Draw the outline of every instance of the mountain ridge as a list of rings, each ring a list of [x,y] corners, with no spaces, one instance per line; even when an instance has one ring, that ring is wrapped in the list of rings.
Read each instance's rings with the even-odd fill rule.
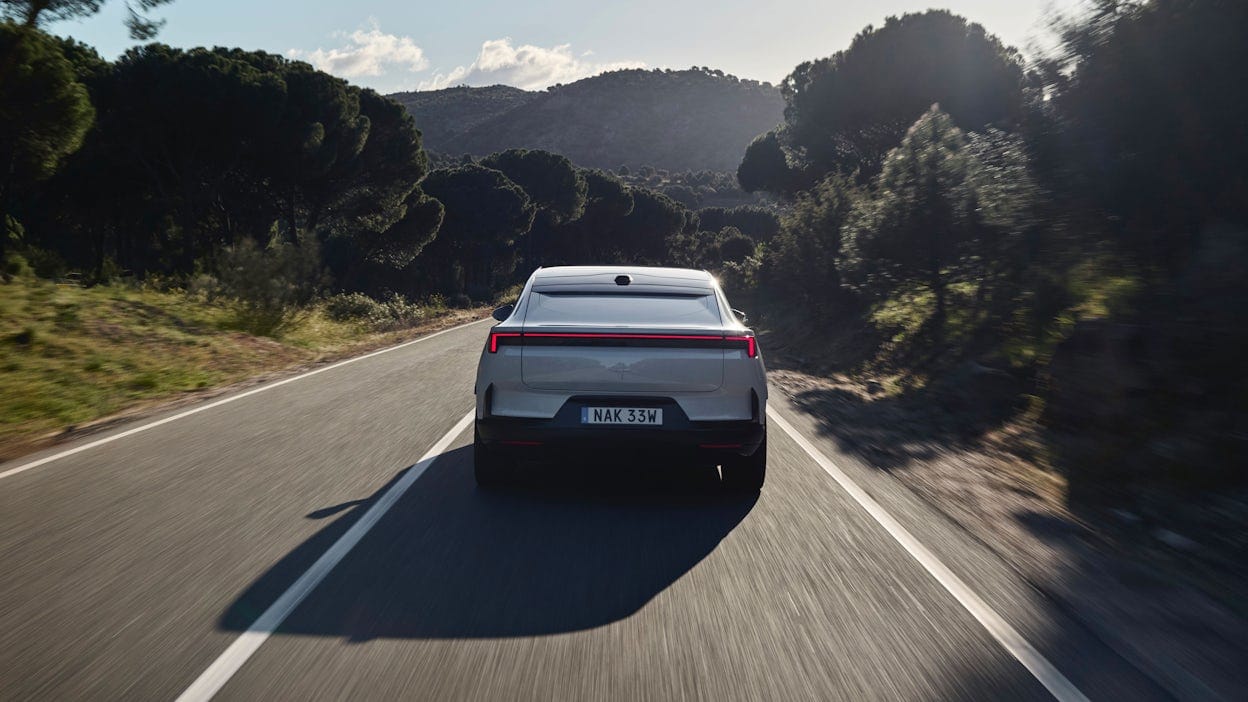
[[[435,90],[392,93],[386,96],[403,105],[413,116],[422,132],[424,145],[428,150],[441,153],[455,153],[450,148],[452,139],[483,121],[508,111],[536,97],[539,93],[497,83],[496,85],[478,87],[458,86]]]
[[[626,69],[608,72],[538,92],[498,85],[478,88],[462,87],[390,95],[412,113],[424,135],[426,148],[437,153],[480,156],[510,148],[543,149],[563,154],[579,166],[598,168],[637,167],[648,165],[671,170],[734,171],[751,139],[776,125],[782,119],[783,103],[777,88],[769,83],[739,78],[706,67],[676,71],[668,69]]]

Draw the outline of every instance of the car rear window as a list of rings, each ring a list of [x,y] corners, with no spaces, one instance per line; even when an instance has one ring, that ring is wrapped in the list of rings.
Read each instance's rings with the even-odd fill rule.
[[[549,293],[535,292],[531,295],[525,319],[525,323],[554,324],[594,324],[608,326],[669,326],[719,324],[721,320],[715,297],[711,294],[680,295],[659,294]]]

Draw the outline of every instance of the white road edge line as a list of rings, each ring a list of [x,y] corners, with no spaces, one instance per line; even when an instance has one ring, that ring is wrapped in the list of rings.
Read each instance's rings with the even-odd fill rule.
[[[211,409],[303,379],[353,363],[403,348],[454,331],[488,320],[488,318],[452,327],[389,347],[334,363],[330,365],[265,385],[193,408],[177,414],[92,441],[70,449],[11,468],[0,473],[0,480],[132,435]]]
[[[1017,660],[1058,700],[1065,702],[1088,702],[1087,697],[1005,620],[847,475],[789,423],[773,409],[768,408],[768,417],[782,429],[948,592]]]
[[[362,539],[381,518],[427,470],[456,438],[468,428],[475,416],[474,410],[469,412],[387,491],[305,572],[267,609],[177,698],[178,702],[206,702],[216,694],[295,609]]]

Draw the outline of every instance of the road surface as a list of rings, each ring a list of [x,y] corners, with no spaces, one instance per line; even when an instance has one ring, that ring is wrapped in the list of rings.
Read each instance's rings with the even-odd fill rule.
[[[773,396],[768,483],[760,497],[717,497],[713,474],[677,472],[676,467],[594,462],[546,469],[529,487],[495,494],[476,490],[471,475],[471,384],[488,323],[476,323],[296,379],[148,419],[0,467],[0,699],[390,699],[923,700],[1166,699],[1160,689],[887,474],[854,461],[780,396]]]

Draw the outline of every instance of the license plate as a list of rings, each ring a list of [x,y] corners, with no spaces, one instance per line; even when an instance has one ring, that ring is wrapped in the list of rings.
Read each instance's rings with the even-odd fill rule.
[[[663,409],[651,408],[597,407],[583,407],[581,414],[583,424],[643,425],[662,425]]]

